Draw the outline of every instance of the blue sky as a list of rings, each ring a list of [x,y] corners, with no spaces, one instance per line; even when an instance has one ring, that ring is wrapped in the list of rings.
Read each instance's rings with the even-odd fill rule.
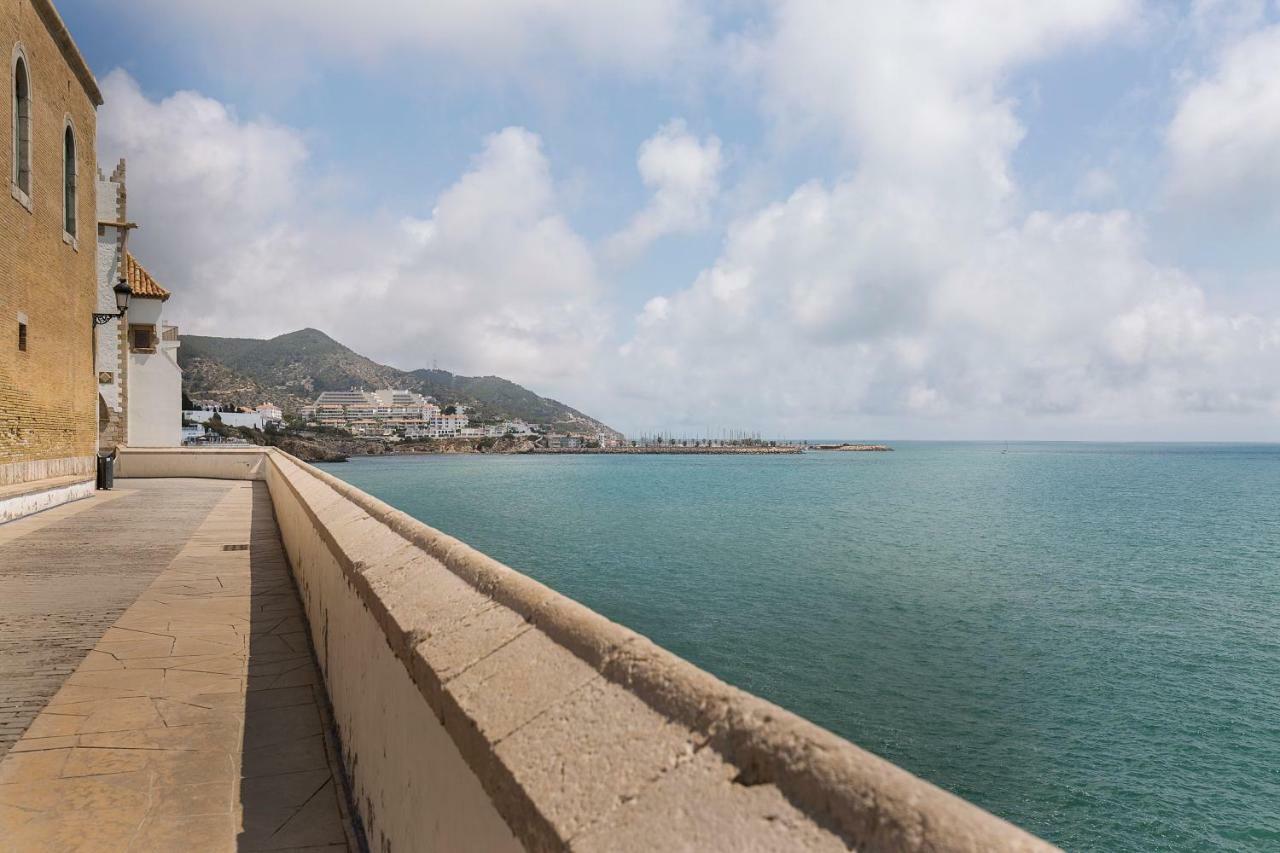
[[[63,1],[58,6],[108,95],[100,114],[99,159],[127,157],[137,253],[178,295],[173,304],[187,331],[256,337],[316,325],[369,356],[409,369],[437,360],[460,373],[498,373],[576,405],[627,431],[732,427],[774,434],[949,438],[1276,439],[1280,356],[1280,8],[1262,0],[1192,0],[1179,4],[1084,0],[1069,7],[990,0],[890,4],[736,0],[701,3],[666,0],[496,0],[491,4],[373,0],[358,9],[335,0]]]

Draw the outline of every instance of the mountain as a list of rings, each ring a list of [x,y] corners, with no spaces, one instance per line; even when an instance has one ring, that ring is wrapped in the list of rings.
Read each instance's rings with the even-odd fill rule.
[[[192,399],[211,399],[225,404],[250,406],[273,401],[288,413],[312,402],[320,391],[386,388],[408,389],[434,397],[441,405],[462,404],[472,408],[477,419],[517,418],[569,430],[615,433],[610,427],[556,400],[542,397],[511,381],[495,376],[469,377],[431,369],[404,371],[383,365],[357,353],[318,330],[307,328],[266,340],[182,335],[178,361],[184,372],[184,390]]]

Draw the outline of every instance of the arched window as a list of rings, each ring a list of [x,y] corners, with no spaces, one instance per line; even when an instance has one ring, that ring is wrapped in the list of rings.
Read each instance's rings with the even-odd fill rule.
[[[30,129],[31,106],[30,101],[30,83],[24,59],[20,55],[14,66],[13,117],[13,151],[14,159],[13,180],[18,189],[29,196],[31,192],[31,152]]]
[[[64,132],[64,231],[72,237],[76,237],[76,147],[73,129],[69,123]]]

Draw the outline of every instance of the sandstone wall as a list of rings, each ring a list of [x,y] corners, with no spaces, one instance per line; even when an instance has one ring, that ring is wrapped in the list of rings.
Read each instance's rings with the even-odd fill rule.
[[[96,200],[95,105],[50,27],[49,5],[38,0],[0,0],[0,54],[3,58],[4,118],[0,120],[0,179],[6,188],[0,191],[0,423],[0,485],[73,474],[92,475],[97,432],[97,397],[91,316],[95,300]],[[12,99],[16,58],[24,56],[31,85],[31,193],[22,193],[13,181],[14,161]],[[63,133],[69,121],[75,130],[77,163],[77,234],[64,240],[63,179]],[[18,322],[27,325],[27,351],[18,350]]]

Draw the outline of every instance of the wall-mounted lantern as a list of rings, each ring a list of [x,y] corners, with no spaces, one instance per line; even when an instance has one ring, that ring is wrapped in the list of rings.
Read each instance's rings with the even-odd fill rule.
[[[123,317],[126,312],[133,291],[125,279],[121,278],[113,289],[118,310],[116,314],[106,313],[93,313],[94,326],[102,325],[111,320]]]

